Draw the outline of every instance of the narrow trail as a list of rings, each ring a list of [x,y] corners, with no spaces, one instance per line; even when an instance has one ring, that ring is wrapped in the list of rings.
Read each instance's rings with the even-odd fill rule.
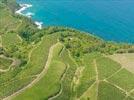
[[[133,89],[128,92],[130,93],[134,92],[134,89]]]
[[[9,71],[11,67],[10,65],[9,68],[4,70],[2,69],[0,69],[0,72],[4,73]]]
[[[114,73],[108,77],[104,79],[104,80],[108,79],[112,77],[118,73],[123,69],[125,68],[122,67]]]
[[[54,45],[50,47],[49,51],[49,55],[48,56],[47,61],[42,72],[36,76],[38,77],[30,83],[30,84],[23,88],[11,95],[3,99],[4,100],[10,100],[14,97],[18,95],[27,89],[30,88],[35,84],[42,78],[43,78],[45,74],[46,74],[48,69],[51,62],[51,60],[53,56],[53,52],[54,48],[59,44],[58,43],[54,44]]]
[[[97,83],[96,92],[96,98],[98,98],[98,93],[99,81],[99,75],[97,66],[96,59],[93,60],[93,61],[96,73],[96,85]]]
[[[84,68],[83,66],[79,66],[81,67],[77,67],[77,69],[76,69],[74,77],[73,76],[72,89],[74,91],[76,91],[77,86],[80,84],[80,79],[82,76],[82,75]]]
[[[11,65],[10,64],[9,68],[5,69],[0,69],[0,72],[4,72],[3,73],[10,71],[10,70],[13,66],[17,66],[20,65],[20,61],[13,59],[13,61]]]
[[[23,39],[17,34],[17,36],[22,43]]]
[[[81,99],[86,93],[86,92],[91,90],[92,88],[96,83],[96,80],[84,93],[80,96],[81,97],[76,100],[81,100]]]

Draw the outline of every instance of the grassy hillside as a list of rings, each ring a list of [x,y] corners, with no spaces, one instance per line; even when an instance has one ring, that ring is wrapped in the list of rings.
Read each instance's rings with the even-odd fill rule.
[[[78,30],[62,27],[46,27],[40,30],[37,27],[32,20],[22,16],[14,14],[15,9],[19,7],[14,0],[0,0],[0,99],[9,100],[134,100],[134,76],[133,67],[130,67],[134,60],[132,56],[134,52],[134,45],[127,44],[121,43],[108,42],[101,39],[88,33],[78,31]],[[125,62],[126,63],[122,63],[124,60],[120,60],[125,56]],[[128,67],[123,67],[129,65],[129,71]]]

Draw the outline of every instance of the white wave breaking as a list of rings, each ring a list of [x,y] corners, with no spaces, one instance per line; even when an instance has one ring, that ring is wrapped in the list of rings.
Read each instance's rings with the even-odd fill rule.
[[[38,29],[42,29],[43,22],[41,22],[35,21],[35,25],[36,24]]]
[[[31,8],[33,6],[29,4],[20,4],[20,6],[21,8],[14,13],[24,15],[22,12],[26,10],[27,8]]]
[[[24,15],[30,18],[35,14],[31,12],[29,12]]]
[[[32,7],[32,5],[30,4],[20,4],[20,6],[21,8],[14,13],[22,15],[24,16],[28,16],[26,17],[31,18],[34,14],[35,13],[29,12],[28,11],[25,15],[23,12],[24,11],[27,9]],[[38,29],[42,29],[43,22],[35,21],[35,25],[36,24]]]

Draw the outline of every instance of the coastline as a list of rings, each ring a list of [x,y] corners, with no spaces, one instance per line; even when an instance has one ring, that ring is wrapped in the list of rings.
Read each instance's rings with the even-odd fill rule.
[[[16,14],[22,15],[27,17],[30,18],[35,14],[31,12],[27,12],[25,15],[23,12],[23,11],[27,10],[27,9],[32,7],[32,5],[30,4],[18,4],[20,5],[20,9],[16,10],[15,13]],[[34,23],[36,24],[38,29],[42,29],[43,22],[35,21]]]
[[[32,5],[28,4],[19,4],[20,8],[20,9],[15,12],[17,14],[24,15],[26,14],[21,13],[27,9],[32,7]]]
[[[35,25],[36,24],[38,29],[42,29],[43,22],[41,22],[35,21]]]

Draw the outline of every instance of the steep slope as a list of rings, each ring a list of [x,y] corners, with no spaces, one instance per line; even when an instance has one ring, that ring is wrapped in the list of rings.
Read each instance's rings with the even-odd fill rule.
[[[68,28],[60,27],[46,27],[41,30],[37,29],[37,27],[32,20],[20,15],[15,15],[14,11],[18,5],[14,0],[0,0],[0,49],[0,99],[9,100],[134,100],[134,73],[127,70],[126,71],[125,67],[109,57],[109,55],[121,53],[119,54],[125,53],[133,53],[134,49],[134,45],[123,44],[119,44],[111,42],[107,42],[99,38],[88,33],[81,32],[77,30]],[[133,62],[133,59],[128,61]]]

